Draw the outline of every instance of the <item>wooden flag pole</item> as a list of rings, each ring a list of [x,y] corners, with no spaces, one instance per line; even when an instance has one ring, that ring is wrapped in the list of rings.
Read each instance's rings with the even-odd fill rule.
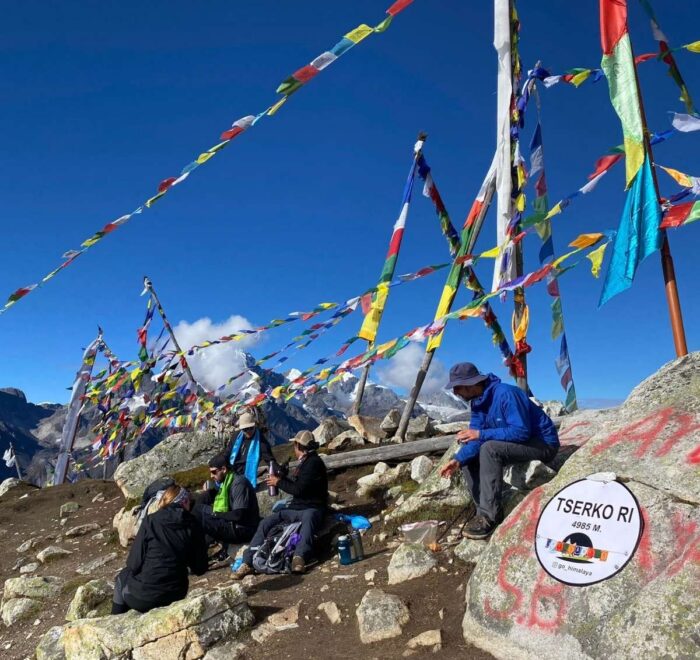
[[[688,351],[680,301],[673,260],[666,230],[660,230],[662,235],[662,246],[660,252],[665,291],[675,350],[677,357],[687,355]],[[638,95],[640,114],[642,123],[644,144],[652,165],[652,176],[658,203],[661,205],[661,199],[652,150],[641,88],[636,65],[635,66],[635,81]],[[634,53],[630,34],[630,45],[634,59]]]
[[[367,381],[371,367],[371,363],[368,363],[363,369],[357,388],[355,398],[352,409],[352,415],[359,415]],[[427,134],[421,131],[418,135],[417,139],[417,143],[424,143],[427,138]],[[422,153],[422,148],[414,149],[414,165]],[[374,346],[374,341],[367,341],[368,350],[372,350]],[[378,326],[381,321],[381,317],[380,317],[377,328],[378,332]]]
[[[429,369],[436,349],[426,350],[415,381],[403,410],[396,436],[400,442],[404,442],[412,413]],[[459,250],[463,254],[469,254],[473,249],[495,193],[495,180],[491,180],[485,192],[483,203],[475,220],[467,240],[466,250]],[[457,284],[459,286],[466,270],[462,265]],[[452,308],[450,303],[447,312]]]
[[[13,456],[17,474],[19,480],[22,480],[22,475],[20,469],[18,456],[13,444],[12,441],[9,441],[9,445],[12,455]]]
[[[151,280],[146,276],[144,276],[144,286],[151,296],[162,319],[164,325],[169,334],[177,353],[181,356],[181,364],[191,384],[195,387],[196,392],[198,384],[191,371],[189,365],[177,340],[174,332],[165,314],[164,310],[156,293]]]

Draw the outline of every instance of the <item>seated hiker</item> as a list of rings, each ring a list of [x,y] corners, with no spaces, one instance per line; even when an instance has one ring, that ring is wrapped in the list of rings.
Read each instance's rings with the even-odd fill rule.
[[[116,577],[112,607],[112,614],[120,614],[132,609],[143,613],[157,607],[165,606],[186,596],[188,589],[188,568],[196,575],[203,575],[207,569],[207,548],[203,531],[194,516],[190,513],[191,501],[187,490],[177,485],[167,487],[161,498],[158,510],[144,518],[127,559],[126,567]]]
[[[271,462],[275,462],[269,442],[264,433],[257,425],[255,415],[250,412],[243,412],[238,421],[239,434],[229,444],[226,450],[226,454],[235,474],[245,476],[255,489],[257,485],[257,476],[258,466],[261,459],[267,466]]]
[[[457,433],[457,440],[463,445],[441,471],[442,476],[451,476],[460,466],[477,508],[477,514],[466,526],[464,534],[467,538],[483,539],[488,537],[502,518],[500,507],[504,466],[511,464],[539,460],[546,463],[554,459],[559,447],[559,439],[553,423],[543,410],[535,405],[522,390],[515,386],[503,383],[493,374],[481,374],[473,363],[458,363],[451,368],[447,389],[452,389],[454,394],[471,403],[470,429]]]
[[[257,498],[254,489],[245,476],[235,475],[228,462],[228,454],[222,453],[210,460],[208,464],[213,488],[205,492],[193,509],[194,513],[208,537],[223,544],[248,542],[256,531],[260,518]]]
[[[300,431],[293,439],[293,446],[298,463],[291,477],[276,475],[267,476],[267,486],[276,486],[293,497],[287,506],[262,520],[248,548],[243,554],[243,563],[233,575],[234,579],[241,579],[252,572],[252,559],[255,549],[261,545],[270,531],[281,523],[301,522],[300,539],[295,549],[291,567],[293,573],[303,573],[312,554],[314,535],[322,526],[327,505],[328,493],[328,482],[325,464],[316,451],[318,445],[310,431]]]

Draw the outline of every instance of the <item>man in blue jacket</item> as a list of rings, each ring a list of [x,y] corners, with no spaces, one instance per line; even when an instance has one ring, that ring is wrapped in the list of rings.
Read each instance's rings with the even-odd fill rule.
[[[467,538],[484,539],[490,535],[502,517],[500,506],[504,467],[509,464],[539,460],[546,463],[554,458],[560,446],[556,429],[550,418],[517,387],[503,383],[494,374],[483,374],[471,363],[458,363],[451,368],[449,382],[445,389],[452,389],[455,395],[471,403],[470,429],[458,432],[456,437],[462,446],[442,470],[442,476],[448,477],[461,468],[477,508],[477,514],[466,526],[464,534]]]

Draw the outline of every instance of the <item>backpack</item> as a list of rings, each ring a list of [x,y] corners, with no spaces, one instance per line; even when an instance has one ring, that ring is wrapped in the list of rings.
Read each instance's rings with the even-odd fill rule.
[[[300,522],[286,524],[282,523],[272,528],[261,545],[256,548],[251,548],[254,552],[252,560],[254,570],[259,573],[271,574],[290,573],[292,556],[300,538],[299,530],[301,526]]]

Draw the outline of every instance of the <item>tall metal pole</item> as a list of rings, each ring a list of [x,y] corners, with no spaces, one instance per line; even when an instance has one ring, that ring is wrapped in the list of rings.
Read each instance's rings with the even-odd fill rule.
[[[168,320],[158,297],[155,291],[151,280],[146,276],[144,276],[144,286],[149,293],[153,300],[165,326],[170,336],[177,353],[181,356],[181,364],[191,384],[197,389],[198,384],[191,371],[188,363],[174,333],[173,329]]]
[[[403,411],[396,436],[399,442],[404,442],[412,413],[429,369],[436,349],[426,351],[421,365]],[[495,180],[491,180],[485,192],[483,204],[474,222],[472,230],[468,237],[466,249],[459,251],[467,254],[471,252],[475,244],[494,195],[495,191]],[[466,269],[462,265],[457,285],[461,282]]]
[[[662,234],[662,245],[660,253],[665,290],[675,349],[677,357],[686,356],[688,352],[677,283],[673,259],[666,230],[660,230]],[[649,137],[649,133],[643,99],[637,69],[635,64],[635,79],[638,95],[645,147],[651,162],[654,163],[653,153]],[[661,205],[661,197],[655,167],[651,166],[652,175],[658,204]],[[630,45],[633,58],[634,54],[630,39]]]

